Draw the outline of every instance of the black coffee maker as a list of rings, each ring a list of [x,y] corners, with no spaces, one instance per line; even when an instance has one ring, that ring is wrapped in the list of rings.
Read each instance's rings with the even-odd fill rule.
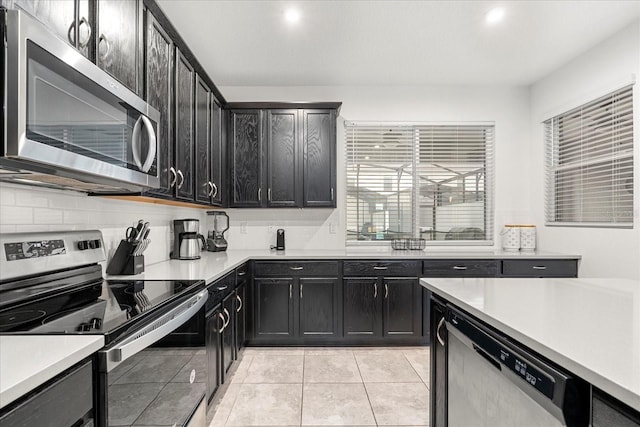
[[[215,252],[227,250],[228,244],[223,234],[229,229],[229,218],[225,211],[207,211],[207,222],[208,234],[206,247],[207,251]]]

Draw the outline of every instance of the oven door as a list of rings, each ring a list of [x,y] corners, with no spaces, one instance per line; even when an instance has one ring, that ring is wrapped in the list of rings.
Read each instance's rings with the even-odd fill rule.
[[[153,321],[131,332],[125,337],[99,352],[98,398],[97,425],[104,427],[112,425],[122,426],[145,425],[185,425],[202,412],[199,408],[206,393],[207,367],[206,351],[203,345],[191,347],[157,347],[153,345],[180,326],[201,314],[208,295],[207,291],[201,291]]]
[[[159,113],[145,102],[67,44],[50,33],[39,23],[21,11],[7,11],[7,62],[5,84],[7,108],[5,158],[25,164],[52,170],[63,169],[73,178],[95,179],[99,183],[113,179],[115,187],[124,182],[132,187],[157,187],[159,183],[157,163],[157,150]]]

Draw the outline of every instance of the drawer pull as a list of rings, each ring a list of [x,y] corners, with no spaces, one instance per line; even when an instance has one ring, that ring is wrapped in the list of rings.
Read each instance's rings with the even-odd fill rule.
[[[545,266],[532,266],[532,269],[537,270],[546,270],[547,267]]]
[[[238,271],[238,276],[245,276],[247,273],[244,271],[240,271],[239,273]]]
[[[465,266],[453,266],[453,269],[456,270],[467,270],[467,267]]]
[[[373,269],[376,270],[386,270],[389,268],[385,266],[374,266]]]
[[[295,267],[290,267],[290,270],[295,271],[300,271],[304,269],[304,267],[302,266],[299,266]]]
[[[223,291],[227,289],[229,287],[227,286],[220,286],[216,287],[216,290],[219,291]]]

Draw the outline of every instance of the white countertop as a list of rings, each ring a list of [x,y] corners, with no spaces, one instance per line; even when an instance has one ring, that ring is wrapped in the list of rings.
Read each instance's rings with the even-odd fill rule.
[[[209,283],[249,260],[287,260],[320,259],[415,259],[423,260],[458,259],[580,259],[580,255],[571,255],[546,252],[508,252],[489,250],[467,251],[437,251],[431,248],[423,251],[404,250],[400,251],[387,248],[349,248],[345,249],[319,250],[291,250],[281,251],[259,250],[231,250],[224,252],[202,252],[200,260],[170,260],[145,266],[145,272],[134,276],[108,276],[108,278],[117,278],[160,280],[204,280]]]
[[[8,335],[0,337],[0,409],[95,352],[104,346],[104,337],[96,335]]]
[[[450,302],[480,319],[634,408],[640,409],[640,282],[626,279],[587,279],[583,278],[557,279],[476,278],[454,279],[422,278],[421,284]]]

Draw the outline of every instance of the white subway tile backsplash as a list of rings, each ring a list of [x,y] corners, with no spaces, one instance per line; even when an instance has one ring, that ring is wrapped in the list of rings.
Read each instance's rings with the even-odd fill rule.
[[[79,210],[63,210],[63,222],[66,224],[87,225],[89,222],[89,214],[87,211]]]
[[[34,207],[40,207],[44,208],[48,207],[48,198],[46,197],[46,193],[38,192],[16,192],[15,199],[15,203],[17,206]]]
[[[0,224],[0,234],[15,233],[16,231],[16,226],[14,225],[8,225]]]
[[[63,211],[54,209],[44,208],[34,208],[33,213],[33,220],[34,224],[63,224]]]
[[[7,225],[13,224],[14,225],[33,224],[33,208],[27,207],[21,207],[8,205],[8,206],[2,205],[0,212],[0,223]]]
[[[4,206],[15,205],[15,190],[11,187],[4,183],[0,183],[0,206]]]

